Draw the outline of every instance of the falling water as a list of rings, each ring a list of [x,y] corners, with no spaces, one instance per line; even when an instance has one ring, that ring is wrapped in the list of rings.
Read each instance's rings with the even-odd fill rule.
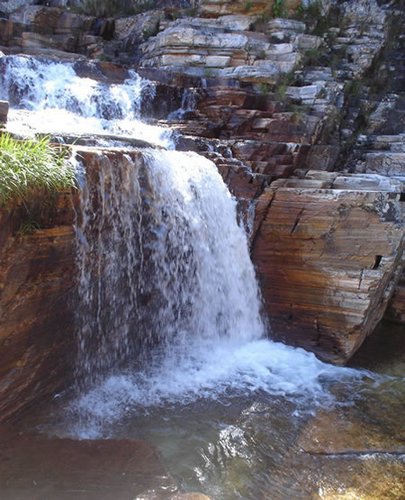
[[[113,166],[105,154],[99,159],[100,179],[91,196],[84,189],[82,197],[83,222],[79,230],[79,255],[83,255],[81,289],[81,301],[87,308],[90,318],[80,313],[84,326],[81,337],[83,366],[88,366],[87,373],[102,372],[104,376],[75,402],[74,408],[88,423],[77,432],[85,436],[97,435],[101,425],[117,420],[127,413],[169,404],[185,404],[202,398],[221,399],[224,395],[243,396],[259,391],[271,394],[326,402],[330,397],[324,383],[332,379],[362,376],[353,370],[338,369],[317,360],[313,354],[267,340],[265,327],[260,315],[260,299],[254,271],[249,255],[246,233],[237,223],[236,204],[212,162],[194,153],[147,150],[140,155],[125,154],[121,163]],[[101,201],[101,207],[96,218],[87,218]],[[91,337],[97,347],[88,349]],[[116,194],[116,182],[122,187],[120,194]],[[109,178],[114,169],[116,181]]]
[[[118,154],[101,151],[93,154],[93,161],[79,169],[81,206],[76,221],[79,305],[77,309],[78,355],[78,376],[88,388],[76,402],[76,407],[82,415],[106,421],[118,419],[125,412],[154,405],[193,401],[201,397],[221,398],[224,393],[238,395],[261,391],[272,394],[325,397],[323,381],[347,374],[354,375],[353,371],[336,369],[320,362],[312,354],[269,341],[260,314],[260,299],[245,232],[237,223],[236,204],[212,162],[195,154],[151,149],[137,151],[130,148]],[[40,61],[28,56],[2,56],[1,60],[1,97],[9,99],[11,104],[9,129],[23,133],[43,132],[55,134],[83,133],[101,135],[121,135],[144,139],[173,149],[170,132],[141,123],[139,116],[143,97],[153,94],[153,85],[143,80],[133,71],[123,83],[109,85],[93,79],[78,77],[73,64]],[[183,108],[193,107],[186,95]]]
[[[37,132],[57,134],[92,135],[115,135],[145,140],[151,143],[169,147],[171,143],[169,131],[142,123],[139,118],[142,100],[152,98],[154,94],[154,85],[150,82],[142,79],[130,69],[128,78],[121,83],[112,84],[87,77],[80,77],[76,72],[74,63],[45,61],[29,56],[0,56],[0,98],[8,100],[11,106],[8,119],[8,130],[23,135],[32,135]]]

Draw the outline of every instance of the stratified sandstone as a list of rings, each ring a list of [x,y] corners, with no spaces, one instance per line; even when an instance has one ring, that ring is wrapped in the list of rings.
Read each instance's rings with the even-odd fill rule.
[[[271,13],[274,5],[276,2],[272,0],[252,0],[248,2],[245,0],[237,0],[233,1],[227,0],[201,0],[200,5],[200,11],[202,15],[216,17],[222,15],[226,15],[238,13],[248,13],[252,15],[263,14],[264,12]],[[287,0],[282,4],[286,11],[287,11],[296,9],[300,4],[300,0]]]
[[[259,199],[257,213],[258,230],[253,245],[253,257],[261,284],[266,311],[270,319],[273,336],[315,352],[322,359],[338,363],[346,362],[381,319],[399,276],[404,243],[404,223],[400,204],[400,184],[369,176],[343,176],[336,173],[309,173],[306,178],[275,181]]]
[[[31,404],[62,389],[70,380],[73,352],[73,314],[69,300],[74,282],[74,239],[72,203],[70,197],[61,196],[55,205],[38,207],[30,206],[30,214],[22,207],[0,211],[0,350],[1,354],[0,381],[0,421],[6,420]]]

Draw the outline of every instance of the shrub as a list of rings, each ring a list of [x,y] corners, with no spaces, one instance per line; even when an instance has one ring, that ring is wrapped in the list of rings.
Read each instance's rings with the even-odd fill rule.
[[[287,10],[285,5],[284,0],[275,0],[273,6],[272,11],[273,17],[277,18],[279,17],[283,17],[287,15]]]
[[[14,199],[24,199],[30,194],[38,190],[44,190],[50,193],[72,188],[75,184],[75,170],[66,160],[66,154],[50,146],[48,138],[24,140],[16,140],[10,135],[5,133],[0,136],[0,206]]]

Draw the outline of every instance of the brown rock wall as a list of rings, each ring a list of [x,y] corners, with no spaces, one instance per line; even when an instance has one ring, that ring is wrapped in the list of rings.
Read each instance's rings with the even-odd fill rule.
[[[73,288],[74,272],[74,250],[73,213],[70,196],[61,196],[53,209],[44,213],[38,223],[44,226],[40,229],[36,229],[31,221],[27,224],[27,214],[24,209],[18,207],[8,211],[1,209],[0,216],[0,348],[2,362],[0,369],[0,420],[3,421],[37,401],[63,388],[72,371],[73,329],[73,318],[69,300]],[[32,230],[32,234],[25,233]]]
[[[200,8],[201,14],[210,17],[215,17],[225,15],[237,14],[242,13],[252,15],[259,15],[265,12],[271,12],[275,2],[272,0],[268,1],[258,0],[253,0],[249,2],[242,0],[231,1],[227,0],[202,0],[200,3]],[[286,10],[294,10],[302,3],[298,0],[287,0],[284,2]]]
[[[296,180],[294,187],[270,187],[259,200],[257,225],[260,225],[253,244],[253,258],[261,284],[266,310],[271,320],[273,336],[315,352],[320,358],[337,363],[345,363],[357,349],[383,316],[389,298],[393,291],[404,246],[404,225],[400,215],[398,194],[385,192],[314,188],[313,184],[305,187],[305,182]]]

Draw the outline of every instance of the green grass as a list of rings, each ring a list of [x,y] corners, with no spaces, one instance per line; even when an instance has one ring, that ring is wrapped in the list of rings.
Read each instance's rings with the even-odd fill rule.
[[[59,151],[51,146],[48,138],[24,140],[16,140],[10,135],[5,133],[0,136],[0,206],[15,200],[24,200],[31,194],[40,191],[52,193],[72,188],[76,185],[74,168],[67,162],[65,153]]]

